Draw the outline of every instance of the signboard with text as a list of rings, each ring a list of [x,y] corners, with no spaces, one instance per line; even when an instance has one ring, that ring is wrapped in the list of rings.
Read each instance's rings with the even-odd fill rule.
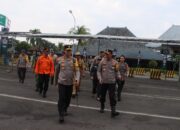
[[[5,16],[1,14],[0,15],[0,26],[2,26],[8,28],[10,27],[10,20]]]

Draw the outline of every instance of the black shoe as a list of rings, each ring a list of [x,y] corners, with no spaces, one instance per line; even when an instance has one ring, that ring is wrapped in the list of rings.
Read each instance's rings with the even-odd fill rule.
[[[43,98],[46,98],[46,94],[44,92],[43,94]]]
[[[113,118],[119,115],[119,112],[112,112],[111,115],[112,119]]]
[[[62,116],[59,117],[59,122],[60,124],[64,123],[64,117]]]
[[[115,106],[111,107],[111,117],[113,118],[119,115],[119,112],[116,112]]]
[[[121,97],[118,97],[118,101],[121,101]]]
[[[77,96],[74,94],[73,93],[72,98],[75,98]]]
[[[22,80],[21,82],[23,85],[24,81],[24,80]]]
[[[39,89],[39,95],[41,95],[43,90]]]
[[[101,104],[100,113],[104,113],[104,106],[105,108],[104,104]]]

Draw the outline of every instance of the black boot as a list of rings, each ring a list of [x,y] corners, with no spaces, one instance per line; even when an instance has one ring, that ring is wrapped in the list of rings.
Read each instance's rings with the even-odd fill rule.
[[[24,83],[24,79],[20,81],[23,81],[21,83],[23,84]]]
[[[115,107],[116,106],[112,106],[111,109],[111,117],[113,118],[119,115],[119,112],[116,112]]]
[[[20,78],[19,81],[20,84],[22,82]]]
[[[46,92],[43,92],[43,98],[46,98]]]
[[[118,101],[121,101],[121,94],[118,94]]]
[[[41,89],[39,89],[39,95],[41,95],[43,90]]]
[[[64,123],[64,116],[62,115],[60,115],[59,119],[59,123]]]
[[[72,98],[75,98],[76,96],[76,94],[72,94]]]
[[[105,108],[104,104],[105,103],[101,103],[100,113],[104,113],[104,106]]]
[[[64,116],[68,116],[67,109],[66,107],[64,111]]]

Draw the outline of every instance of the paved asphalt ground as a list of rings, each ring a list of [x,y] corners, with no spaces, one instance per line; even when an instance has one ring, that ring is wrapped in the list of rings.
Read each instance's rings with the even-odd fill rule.
[[[65,124],[58,124],[57,97],[58,97],[57,88],[54,86],[50,86],[47,94],[47,98],[42,98],[39,94],[34,91],[35,88],[34,75],[30,72],[27,73],[27,77],[25,83],[23,84],[18,83],[16,72],[7,73],[5,68],[0,67],[0,130],[180,130],[180,85],[178,82],[168,81],[160,81],[145,79],[132,78],[128,79],[123,90],[122,101],[117,103],[117,109],[120,113],[120,116],[114,119],[110,117],[109,101],[107,96],[107,101],[106,105],[107,111],[103,114],[99,113],[99,103],[92,97],[91,90],[92,82],[87,77],[83,79],[80,93],[79,94],[79,100],[77,105],[77,99],[72,99],[71,104],[69,111],[69,115],[65,119]]]

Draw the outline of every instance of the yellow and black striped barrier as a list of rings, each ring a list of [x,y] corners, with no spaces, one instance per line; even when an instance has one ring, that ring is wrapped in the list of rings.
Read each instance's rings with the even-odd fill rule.
[[[174,78],[175,74],[175,71],[167,71],[165,75],[166,78]]]
[[[161,79],[161,70],[159,69],[151,69],[150,72],[150,79],[162,80]]]
[[[135,70],[135,68],[129,68],[129,72],[128,77],[133,77]]]
[[[136,68],[135,70],[135,74],[138,75],[144,75],[145,73],[145,69],[143,68]]]

